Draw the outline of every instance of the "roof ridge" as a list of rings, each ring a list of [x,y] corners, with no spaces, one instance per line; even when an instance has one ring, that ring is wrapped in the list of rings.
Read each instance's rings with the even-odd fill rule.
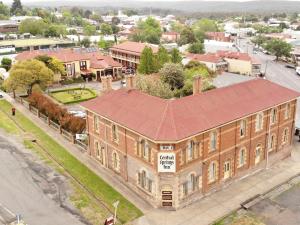
[[[163,120],[164,122],[167,115],[167,112],[171,104],[172,100],[168,100],[164,110],[163,115],[160,122],[159,121],[159,125],[155,135],[155,139],[159,138],[158,137],[158,135],[162,126],[163,122]],[[174,125],[173,113],[171,109],[172,115],[173,116],[171,116],[173,128],[174,128],[176,137],[177,137],[177,132]]]

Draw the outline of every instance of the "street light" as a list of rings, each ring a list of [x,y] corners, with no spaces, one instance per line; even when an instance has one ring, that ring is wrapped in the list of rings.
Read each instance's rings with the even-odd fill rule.
[[[117,214],[117,210],[119,203],[119,201],[117,201],[113,203],[113,205],[115,209],[114,214],[114,218],[113,222],[115,222],[113,224],[115,225],[116,223]]]

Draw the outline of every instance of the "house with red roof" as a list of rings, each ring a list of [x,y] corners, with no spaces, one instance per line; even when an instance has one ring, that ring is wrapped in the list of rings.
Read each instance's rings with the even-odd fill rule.
[[[224,32],[206,32],[205,35],[207,39],[212,40],[224,42],[231,42],[233,41],[233,37],[231,35]]]
[[[127,87],[122,89],[109,91],[101,96],[80,104],[87,112],[88,154],[97,161],[99,165],[108,169],[112,175],[118,177],[141,197],[156,207],[171,209],[178,209],[199,199],[208,194],[257,171],[266,168],[290,155],[293,136],[297,100],[299,93],[263,79],[257,79],[201,93],[201,77],[195,77],[193,83],[193,95],[177,99],[163,99],[146,94],[134,88],[134,76],[127,76]]]
[[[161,40],[166,42],[170,42],[174,43],[174,42],[176,43],[180,38],[180,34],[177,32],[164,32],[163,34],[162,32]]]
[[[154,54],[158,52],[158,47],[150,44],[138,42],[126,41],[122,43],[115,45],[114,46],[110,48],[110,54],[112,58],[116,61],[120,63],[125,67],[130,68],[136,70],[138,65],[140,61],[140,57],[142,52],[146,46],[151,48]]]
[[[260,75],[261,71],[261,63],[246,53],[226,51],[217,51],[216,53],[196,54],[187,54],[187,59],[198,61],[205,64],[207,67],[213,71],[225,71],[247,75],[251,75],[255,76]]]
[[[66,48],[64,49],[56,48],[54,49],[42,49],[38,50],[26,51],[19,53],[16,57],[17,61],[32,59],[38,56],[46,55],[55,58],[59,60],[64,64],[66,71],[67,77],[75,77],[82,76],[82,77],[96,80],[101,81],[102,76],[107,76],[109,75],[115,78],[122,73],[122,65],[114,60],[111,56],[103,55],[98,49],[92,48]],[[61,76],[57,79],[60,80]]]

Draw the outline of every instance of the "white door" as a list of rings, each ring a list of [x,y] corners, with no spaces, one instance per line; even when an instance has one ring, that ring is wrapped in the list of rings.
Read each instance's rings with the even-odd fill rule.
[[[224,164],[224,179],[226,179],[230,177],[231,173],[231,165],[230,161],[226,161]]]

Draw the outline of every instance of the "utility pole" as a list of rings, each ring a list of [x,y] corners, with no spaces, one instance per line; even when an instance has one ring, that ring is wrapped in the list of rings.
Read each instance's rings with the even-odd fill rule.
[[[116,224],[117,214],[117,210],[119,202],[120,201],[117,201],[113,203],[113,205],[115,209],[114,213],[114,217],[113,224],[115,225]]]

